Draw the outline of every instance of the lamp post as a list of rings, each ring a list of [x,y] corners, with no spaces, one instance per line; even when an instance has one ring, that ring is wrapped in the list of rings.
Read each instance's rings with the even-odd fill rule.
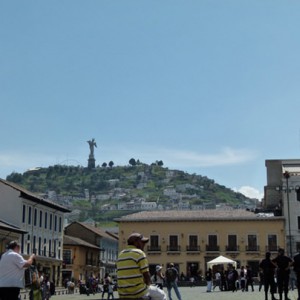
[[[291,258],[292,256],[292,238],[291,233],[290,216],[290,211],[289,194],[290,190],[289,189],[289,181],[290,175],[288,171],[285,171],[283,174],[283,176],[286,180],[286,190],[287,200],[288,218],[288,223],[289,241],[289,254]]]

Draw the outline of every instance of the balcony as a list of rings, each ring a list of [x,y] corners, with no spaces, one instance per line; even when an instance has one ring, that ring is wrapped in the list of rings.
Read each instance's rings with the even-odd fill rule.
[[[199,253],[200,251],[200,246],[186,246],[186,249],[187,253]]]
[[[257,245],[250,245],[252,246],[247,245],[246,248],[246,252],[259,252],[259,246]]]
[[[173,253],[175,254],[178,253],[176,254],[180,253],[181,250],[179,245],[174,245],[172,246],[167,246],[167,252],[169,253]]]
[[[229,245],[231,246],[226,245],[226,252],[239,252],[239,246],[237,245]]]
[[[160,253],[161,251],[161,246],[156,245],[156,246],[151,245],[147,247],[147,252],[150,253]]]
[[[265,247],[266,250],[264,251],[269,252],[278,252],[278,247],[279,249],[278,245],[269,245]]]
[[[219,252],[220,251],[220,247],[217,245],[206,245],[206,251],[209,252]]]

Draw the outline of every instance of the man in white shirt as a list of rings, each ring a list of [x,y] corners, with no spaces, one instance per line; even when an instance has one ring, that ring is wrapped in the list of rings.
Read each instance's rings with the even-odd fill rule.
[[[20,289],[24,287],[23,278],[24,280],[24,268],[28,267],[32,264],[36,254],[32,254],[28,260],[26,260],[19,254],[20,250],[20,246],[18,242],[13,241],[8,244],[8,249],[2,256],[0,262],[0,300],[18,300]]]

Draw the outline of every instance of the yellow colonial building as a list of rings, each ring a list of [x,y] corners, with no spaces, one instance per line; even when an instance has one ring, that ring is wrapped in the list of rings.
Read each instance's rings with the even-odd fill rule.
[[[62,279],[64,284],[69,280],[76,282],[77,284],[78,280],[86,282],[91,276],[99,278],[99,256],[101,249],[98,247],[79,238],[70,236],[64,235],[63,246],[64,246],[63,253],[63,262]]]
[[[203,210],[199,211],[153,211],[141,212],[125,216],[116,220],[119,224],[119,250],[123,249],[127,243],[127,237],[133,232],[138,232],[150,238],[150,242],[146,244],[145,251],[149,260],[150,272],[154,273],[155,265],[159,264],[163,266],[165,270],[168,263],[173,262],[178,269],[180,274],[182,273],[186,276],[195,276],[204,274],[207,268],[207,262],[221,255],[234,260],[237,262],[237,268],[243,265],[248,265],[252,267],[254,273],[258,273],[260,260],[265,257],[265,251],[270,251],[274,257],[279,247],[284,247],[285,243],[284,218],[266,214],[255,214],[249,211],[243,210],[229,210],[225,211],[211,210]]]

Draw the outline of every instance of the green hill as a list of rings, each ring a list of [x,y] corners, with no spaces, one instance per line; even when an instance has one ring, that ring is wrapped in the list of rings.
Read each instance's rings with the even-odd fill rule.
[[[18,184],[32,192],[41,194],[45,197],[74,209],[79,208],[82,212],[81,219],[91,217],[99,221],[104,220],[111,220],[115,217],[129,213],[128,208],[117,209],[118,205],[140,201],[149,202],[156,202],[160,209],[179,209],[183,204],[191,209],[193,206],[214,207],[218,205],[244,206],[252,200],[243,195],[223,186],[204,176],[186,173],[178,170],[171,170],[162,166],[162,161],[156,164],[148,165],[140,163],[128,166],[103,167],[99,166],[92,170],[81,166],[54,165],[47,168],[38,168],[21,174],[13,173],[7,176],[7,180]]]

